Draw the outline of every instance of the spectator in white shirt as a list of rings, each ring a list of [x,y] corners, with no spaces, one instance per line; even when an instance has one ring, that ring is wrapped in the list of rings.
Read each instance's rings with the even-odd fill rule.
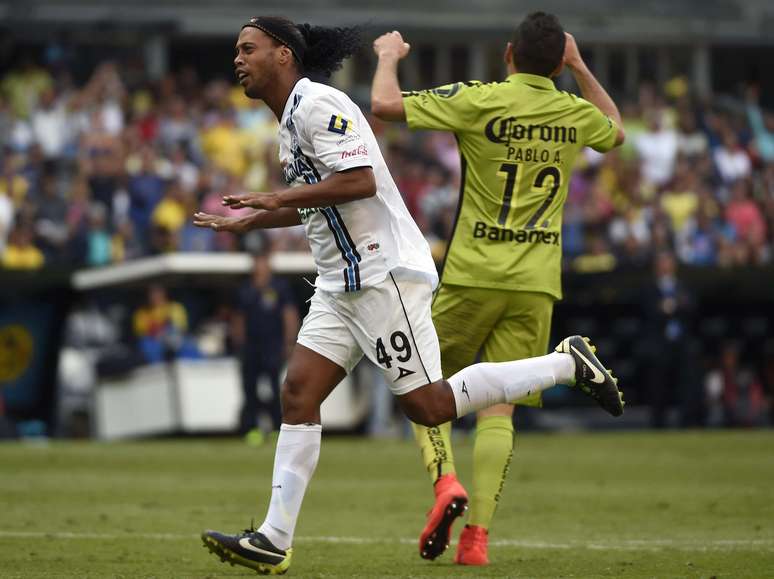
[[[741,145],[734,131],[730,129],[726,129],[722,136],[722,145],[716,148],[714,155],[714,159],[717,170],[722,180],[728,184],[747,177],[750,175],[752,167],[749,156]]]
[[[685,111],[680,115],[678,123],[677,144],[678,155],[688,158],[694,158],[700,156],[706,152],[708,148],[708,140],[705,134],[697,129],[695,116],[692,111]]]
[[[648,130],[637,137],[635,144],[636,149],[641,162],[641,169],[644,180],[651,185],[659,188],[667,183],[673,175],[678,146],[678,140],[676,132],[672,129],[665,126],[664,113],[660,111],[651,111],[648,115]]]
[[[5,249],[8,236],[13,225],[14,217],[15,213],[13,203],[4,190],[0,190],[0,256]]]
[[[58,99],[55,91],[50,88],[41,93],[38,106],[31,115],[31,125],[35,142],[39,145],[44,156],[48,160],[53,160],[61,157],[67,140],[68,132],[67,114],[63,103]]]

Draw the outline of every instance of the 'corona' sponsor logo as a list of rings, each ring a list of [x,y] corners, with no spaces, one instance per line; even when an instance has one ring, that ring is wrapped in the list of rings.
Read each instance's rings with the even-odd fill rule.
[[[510,145],[512,141],[535,141],[565,143],[577,143],[577,128],[554,125],[526,124],[519,123],[516,117],[495,117],[486,124],[485,133],[486,138],[494,143]]]
[[[520,229],[514,230],[493,226],[489,226],[483,222],[477,221],[474,226],[473,231],[473,239],[486,239],[497,242],[511,242],[520,244],[525,243],[533,244],[560,245],[560,233],[538,229]]]

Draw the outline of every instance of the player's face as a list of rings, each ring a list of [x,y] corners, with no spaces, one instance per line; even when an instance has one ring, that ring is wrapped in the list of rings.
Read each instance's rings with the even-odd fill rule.
[[[235,48],[236,55],[234,61],[235,73],[240,84],[244,89],[246,95],[251,98],[261,98],[266,88],[276,76],[276,70],[279,63],[278,58],[281,49],[288,50],[284,47],[278,45],[267,35],[261,30],[247,26],[240,33]]]

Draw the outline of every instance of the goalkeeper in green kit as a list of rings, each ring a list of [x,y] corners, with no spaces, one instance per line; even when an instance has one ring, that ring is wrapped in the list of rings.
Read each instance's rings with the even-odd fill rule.
[[[373,43],[379,61],[372,85],[372,111],[376,116],[389,121],[407,121],[409,128],[449,131],[456,135],[462,160],[461,189],[456,220],[444,264],[441,283],[432,306],[433,321],[440,340],[443,376],[449,376],[472,363],[480,352],[482,362],[495,362],[542,355],[547,351],[554,300],[561,299],[561,236],[562,212],[575,159],[585,146],[605,153],[625,141],[618,108],[586,66],[571,35],[565,33],[555,15],[534,12],[518,26],[504,53],[509,76],[499,83],[460,82],[426,91],[402,92],[397,77],[398,62],[411,50],[397,31],[385,34]],[[448,547],[452,524],[470,502],[470,518],[461,535],[454,562],[467,565],[487,565],[488,530],[498,503],[512,455],[514,436],[511,404],[499,404],[478,412],[473,461],[473,484],[470,498],[456,477],[450,438],[451,423],[433,428],[413,425],[437,497],[419,541],[420,556],[433,560]],[[583,98],[556,89],[551,79],[562,71],[566,65],[575,77]],[[518,403],[540,406],[540,393]]]

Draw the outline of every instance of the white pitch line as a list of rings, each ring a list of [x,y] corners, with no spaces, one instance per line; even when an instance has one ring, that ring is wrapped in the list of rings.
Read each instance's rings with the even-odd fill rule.
[[[508,547],[524,549],[564,550],[578,548],[598,550],[633,551],[643,550],[660,551],[669,549],[683,551],[716,551],[755,550],[774,551],[774,539],[756,539],[750,540],[722,539],[706,541],[673,539],[639,539],[586,542],[582,541],[558,542],[537,541],[513,539],[497,539],[489,543],[492,547]],[[0,538],[14,538],[82,540],[117,540],[136,539],[161,540],[197,540],[199,535],[191,534],[161,533],[84,533],[51,531],[45,532],[0,530]],[[298,536],[295,541],[302,543],[321,543],[367,545],[376,544],[398,544],[413,545],[417,543],[415,538],[399,538],[395,537],[373,538],[338,536]]]

